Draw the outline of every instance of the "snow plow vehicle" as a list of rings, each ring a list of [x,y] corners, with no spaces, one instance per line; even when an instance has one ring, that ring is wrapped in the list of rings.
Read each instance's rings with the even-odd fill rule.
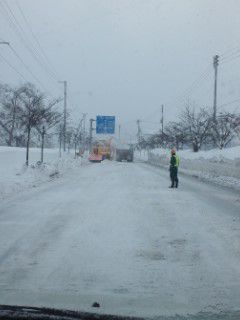
[[[91,151],[89,157],[89,161],[92,162],[100,162],[106,159],[111,160],[113,157],[113,148],[110,140],[108,141],[102,140],[94,143]]]
[[[120,162],[122,161],[133,162],[134,154],[133,147],[130,145],[120,145],[116,147],[116,154],[115,159],[116,157],[116,161]]]

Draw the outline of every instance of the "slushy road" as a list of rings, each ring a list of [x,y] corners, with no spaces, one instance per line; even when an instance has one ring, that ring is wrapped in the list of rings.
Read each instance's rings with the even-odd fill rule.
[[[91,305],[95,300],[101,304],[100,312],[129,315],[146,316],[178,314],[240,310],[240,199],[239,194],[188,178],[181,177],[179,190],[169,189],[169,177],[166,171],[141,163],[120,163],[106,161],[100,164],[90,164],[73,171],[61,178],[2,202],[0,206],[0,304],[17,304],[33,306],[45,306],[92,311]]]

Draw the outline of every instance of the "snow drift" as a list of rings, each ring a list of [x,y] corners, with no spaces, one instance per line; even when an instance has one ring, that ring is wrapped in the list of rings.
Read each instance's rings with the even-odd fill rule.
[[[30,149],[30,163],[28,167],[25,166],[25,148],[4,147],[0,147],[0,174],[1,178],[0,191],[0,199],[2,199],[13,195],[23,190],[30,188],[34,188],[43,183],[57,178],[71,170],[77,168],[82,165],[83,162],[81,158],[74,159],[74,153],[66,153],[63,157],[59,158],[59,154],[57,149],[45,149],[44,154],[45,161],[42,165],[39,161],[40,155],[40,149],[36,148]]]
[[[193,176],[200,179],[213,182],[221,185],[235,188],[240,189],[240,146],[229,148],[223,150],[215,149],[207,151],[202,151],[195,153],[189,150],[180,150],[178,153],[180,157],[180,165],[179,172]],[[170,150],[162,149],[155,149],[148,153],[148,162],[152,164],[168,168],[169,164],[170,156]]]

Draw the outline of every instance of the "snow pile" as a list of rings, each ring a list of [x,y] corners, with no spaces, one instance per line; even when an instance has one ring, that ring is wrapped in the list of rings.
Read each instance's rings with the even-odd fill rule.
[[[222,162],[222,161],[227,160],[231,160],[240,159],[240,146],[234,146],[236,147],[226,148],[221,150],[219,149],[213,149],[205,151],[193,152],[193,151],[189,149],[185,150],[179,150],[178,153],[181,158],[186,159],[192,160],[197,159],[203,159]],[[156,155],[169,157],[170,153],[169,149],[158,148],[153,150],[152,149],[151,153]]]
[[[148,159],[148,151],[144,150],[138,151],[138,150],[134,152],[134,157],[136,160],[147,161]]]
[[[69,171],[81,166],[84,161],[80,158],[74,160],[74,154],[70,153],[63,156],[64,157],[59,158],[59,153],[57,149],[46,149],[44,152],[44,159],[45,161],[42,165],[39,161],[40,155],[40,150],[36,148],[30,149],[30,163],[28,167],[24,164],[25,160],[25,149],[23,148],[0,147],[0,174],[1,178],[0,191],[0,199],[8,197],[26,189],[36,187],[42,183],[53,180]]]
[[[178,152],[180,159],[180,166],[179,171],[185,174],[187,174],[206,181],[210,181],[221,185],[240,189],[240,146],[236,146],[238,147],[227,148],[223,150],[215,149],[207,151],[200,151],[197,153],[195,153],[190,150],[181,150]],[[170,157],[170,150],[164,149],[155,149],[149,153],[148,160],[151,164],[167,167],[168,169]]]

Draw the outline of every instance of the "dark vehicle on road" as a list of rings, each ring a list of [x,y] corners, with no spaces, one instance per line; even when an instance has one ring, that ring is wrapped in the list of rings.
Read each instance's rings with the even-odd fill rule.
[[[121,145],[116,147],[116,161],[120,162],[122,161],[133,162],[134,155],[133,148],[132,146],[128,145]]]

